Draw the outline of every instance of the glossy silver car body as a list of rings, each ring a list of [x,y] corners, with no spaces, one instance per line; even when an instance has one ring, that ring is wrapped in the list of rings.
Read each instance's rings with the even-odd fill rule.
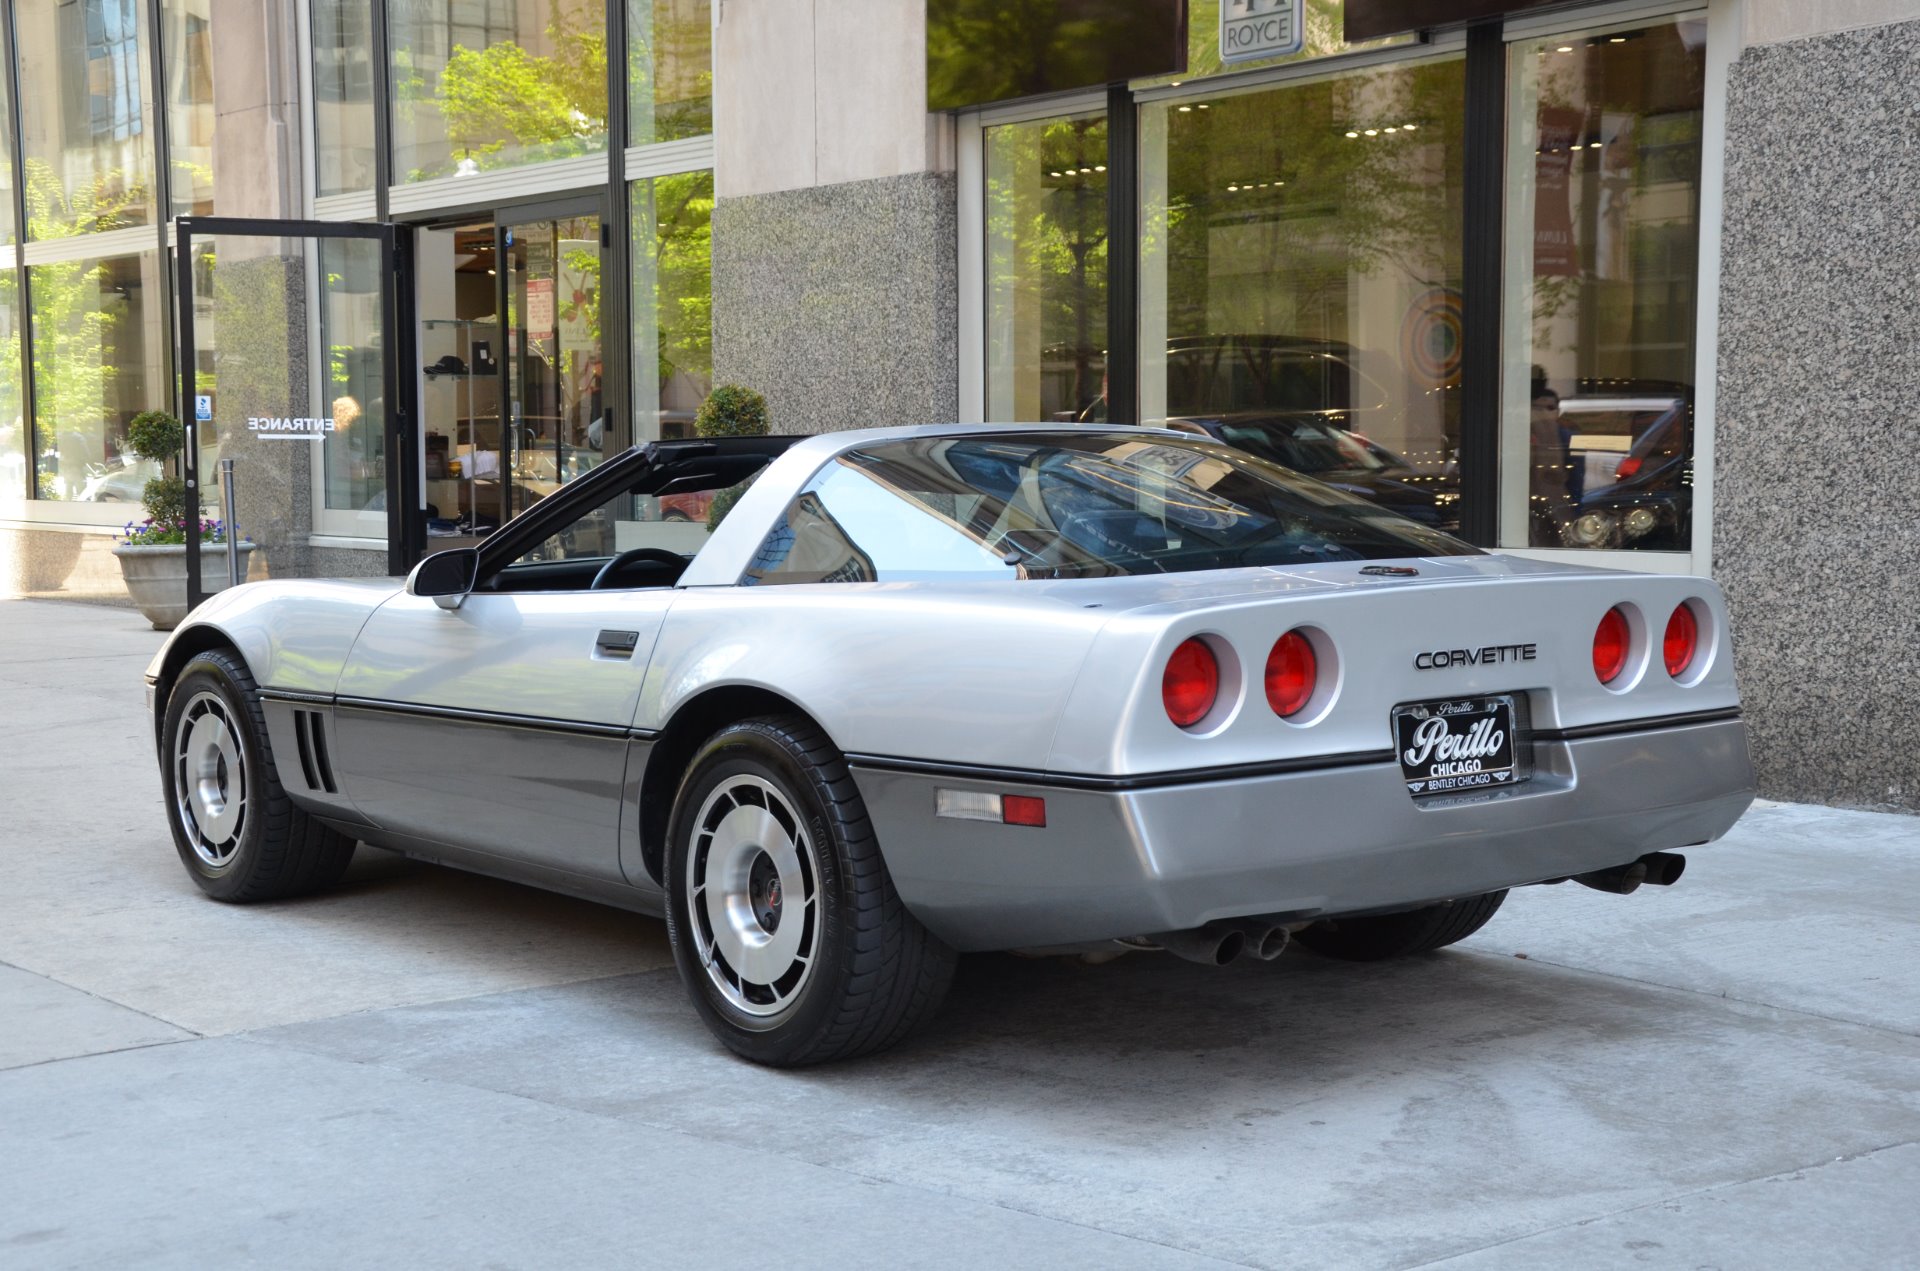
[[[1035,947],[1171,931],[1247,914],[1313,917],[1390,909],[1586,873],[1721,836],[1754,796],[1722,594],[1709,579],[1623,573],[1493,554],[1410,560],[1414,575],[1367,573],[1368,561],[1087,579],[738,585],[768,528],[824,464],[879,438],[977,435],[958,427],[831,434],[798,442],[768,466],[670,589],[473,594],[455,609],[406,592],[396,581],[259,583],[219,593],[185,621],[148,670],[162,715],[172,676],[190,653],[218,642],[238,649],[261,688],[272,748],[295,801],[358,838],[415,855],[658,913],[668,810],[690,747],[721,723],[772,708],[807,715],[847,757],[901,900],[935,934],[959,949]],[[1498,793],[1414,800],[1394,758],[1389,715],[1403,702],[1513,693],[1530,715],[1533,778]],[[1227,672],[1220,703],[1197,727],[1177,728],[1162,707],[1159,682],[1171,650],[1196,635],[1218,651]],[[1325,672],[1308,708],[1287,720],[1267,708],[1259,677],[1269,647],[1288,629],[1309,631]],[[1040,795],[1044,828],[937,816],[940,792]],[[1604,686],[1591,668],[1595,624],[1616,605],[1629,616],[1628,671]],[[1702,619],[1699,655],[1677,679],[1660,662],[1659,629],[1683,602]],[[723,936],[729,905],[752,905],[752,852],[726,863],[730,899],[708,911]],[[1422,653],[1528,645],[1527,660],[1481,659],[1417,668]],[[631,656],[606,656],[595,635],[610,626],[635,635]],[[798,858],[776,861],[790,905]]]

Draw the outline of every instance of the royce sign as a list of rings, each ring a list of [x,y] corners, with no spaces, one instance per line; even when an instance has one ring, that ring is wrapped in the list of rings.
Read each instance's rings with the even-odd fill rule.
[[[1221,61],[1225,64],[1265,59],[1298,53],[1303,47],[1303,0],[1221,0],[1219,42]]]

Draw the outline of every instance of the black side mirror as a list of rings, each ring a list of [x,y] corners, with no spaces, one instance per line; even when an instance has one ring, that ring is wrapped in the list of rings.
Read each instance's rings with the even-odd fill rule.
[[[457,609],[478,582],[479,554],[477,549],[469,547],[446,550],[426,556],[414,568],[408,578],[406,589],[408,594],[433,598],[443,609]]]

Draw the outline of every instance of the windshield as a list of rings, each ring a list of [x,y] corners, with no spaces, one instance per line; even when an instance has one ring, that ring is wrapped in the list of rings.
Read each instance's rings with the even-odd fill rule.
[[[1255,457],[1209,441],[1144,434],[1087,432],[909,439],[860,447],[830,462],[789,506],[750,564],[743,583],[1092,577],[1367,559],[1474,554],[1477,548]]]
[[[1370,473],[1405,467],[1388,452],[1343,429],[1314,421],[1272,421],[1246,422],[1227,420],[1218,425],[1220,439],[1234,447],[1268,459],[1294,471],[1311,475],[1323,473]]]

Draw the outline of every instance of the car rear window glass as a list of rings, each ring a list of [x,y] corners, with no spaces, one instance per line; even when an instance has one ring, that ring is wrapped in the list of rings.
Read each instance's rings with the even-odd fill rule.
[[[742,580],[746,585],[833,581],[891,581],[1093,577],[1351,560],[1474,554],[1477,548],[1248,454],[1207,441],[1140,432],[1086,432],[918,438],[863,445],[828,464],[793,502],[761,545]]]

